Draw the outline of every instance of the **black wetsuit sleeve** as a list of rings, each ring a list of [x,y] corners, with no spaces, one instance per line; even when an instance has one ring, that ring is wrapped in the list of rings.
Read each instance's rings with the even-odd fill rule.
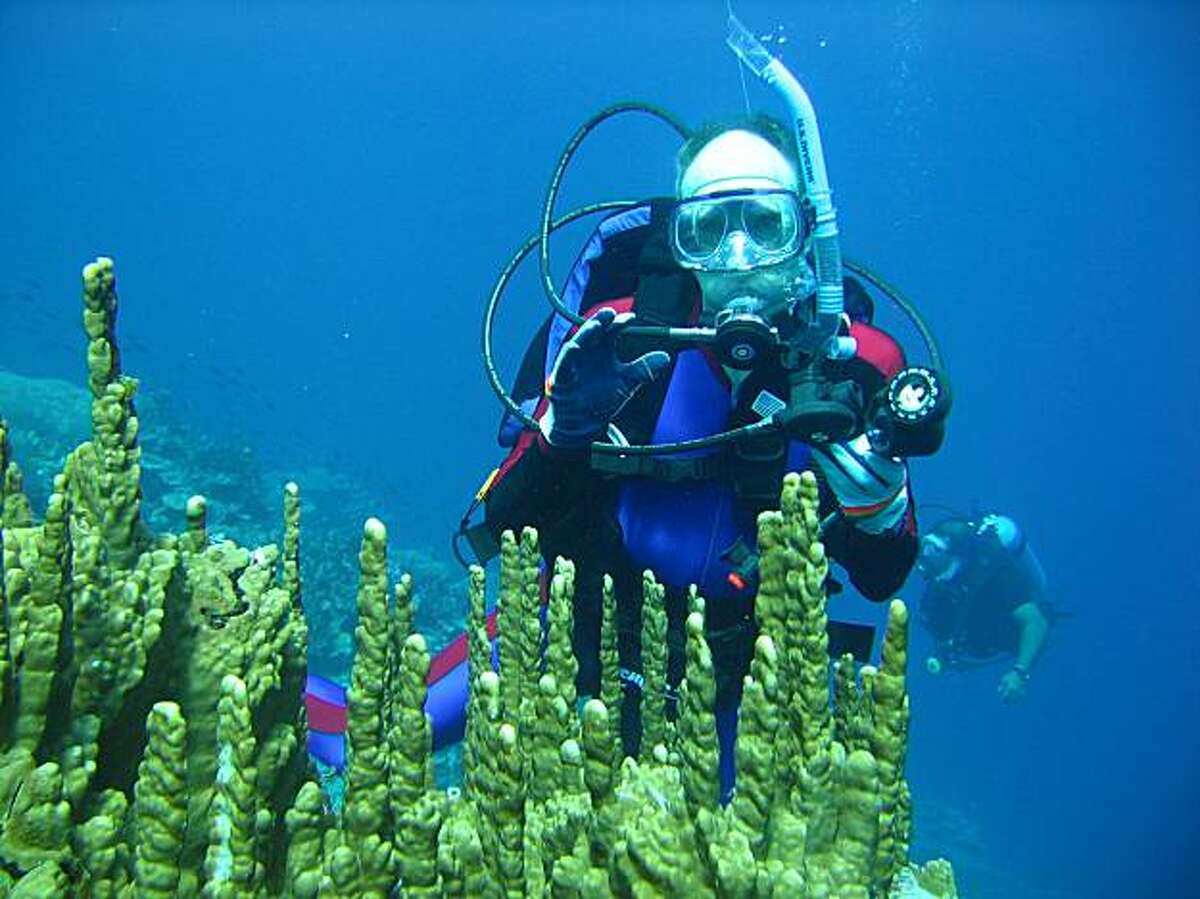
[[[543,553],[548,559],[560,554],[579,562],[585,557],[594,555],[601,545],[611,543],[612,515],[604,515],[604,510],[611,508],[610,485],[593,471],[587,461],[587,451],[558,451],[541,444],[539,436],[507,469],[485,498],[485,523],[497,541],[504,530],[510,529],[517,533],[527,525],[538,529]]]
[[[526,525],[540,529],[550,528],[574,506],[586,498],[586,488],[590,473],[582,454],[565,455],[545,448],[535,442],[527,448],[503,474],[485,498],[486,523],[496,537],[505,529],[518,531]]]
[[[860,530],[843,517],[838,519],[825,531],[824,542],[828,555],[842,565],[856,589],[866,598],[875,602],[883,602],[895,596],[909,575],[918,554],[918,542],[914,506],[910,492],[908,509],[896,528],[880,534],[869,534]]]

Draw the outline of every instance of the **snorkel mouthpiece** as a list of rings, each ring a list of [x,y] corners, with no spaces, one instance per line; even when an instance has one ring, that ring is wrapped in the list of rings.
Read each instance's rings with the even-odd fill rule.
[[[844,308],[841,256],[836,219],[814,107],[804,89],[783,63],[769,52],[755,36],[730,12],[726,42],[743,64],[780,94],[792,112],[804,194],[813,205],[816,219],[812,243],[817,275],[817,325],[825,336],[831,339],[836,335]]]

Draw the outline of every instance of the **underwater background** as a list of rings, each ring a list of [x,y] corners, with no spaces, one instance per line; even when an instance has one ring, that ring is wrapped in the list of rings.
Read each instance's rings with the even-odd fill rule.
[[[88,435],[78,280],[81,265],[101,253],[118,262],[123,368],[141,380],[148,516],[157,527],[180,529],[187,495],[210,496],[210,526],[248,544],[277,539],[279,485],[294,477],[305,489],[305,597],[314,620],[312,666],[338,676],[349,652],[357,537],[369,513],[389,524],[393,566],[415,572],[425,627],[446,640],[466,604],[448,538],[476,487],[502,456],[494,441],[500,409],[482,377],[479,315],[500,267],[536,226],[549,176],[565,141],[589,114],[621,98],[658,102],[693,124],[745,110],[742,80],[724,42],[724,2],[489,3],[0,3],[0,109],[0,403],[32,498],[43,503],[62,453]],[[910,781],[916,802],[914,857],[949,856],[966,897],[1191,895],[1200,833],[1197,499],[1196,255],[1200,230],[1199,8],[1194,4],[885,2],[737,3],[738,17],[773,40],[816,104],[845,252],[901,286],[920,306],[943,342],[957,396],[947,441],[939,456],[912,464],[917,503],[1009,513],[1027,529],[1063,613],[1021,705],[1005,707],[994,694],[1001,669],[936,679],[914,664]],[[567,175],[561,206],[670,192],[674,135],[650,119],[629,117],[600,127]],[[497,363],[509,375],[547,309],[531,265],[511,288],[498,324]],[[843,595],[830,613],[863,621],[882,620],[882,610]],[[565,269],[585,231],[554,240],[557,271]],[[782,112],[766,89],[746,85],[754,109]],[[925,527],[945,513],[926,508]]]

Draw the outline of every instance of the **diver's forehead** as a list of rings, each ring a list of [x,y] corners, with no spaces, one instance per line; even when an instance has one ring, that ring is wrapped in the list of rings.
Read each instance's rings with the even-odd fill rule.
[[[795,168],[783,153],[763,137],[747,130],[735,129],[718,135],[702,147],[683,172],[679,183],[679,195],[684,198],[735,189],[797,189],[798,181]]]

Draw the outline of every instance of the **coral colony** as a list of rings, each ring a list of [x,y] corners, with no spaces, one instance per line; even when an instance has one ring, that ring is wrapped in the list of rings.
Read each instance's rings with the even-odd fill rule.
[[[949,864],[910,865],[912,807],[904,773],[909,707],[905,686],[907,610],[893,600],[879,669],[841,660],[829,678],[824,585],[827,562],[817,534],[816,487],[810,474],[786,476],[779,511],[760,516],[761,582],[756,607],[760,630],[741,708],[735,797],[725,808],[719,802],[712,660],[703,637],[703,599],[694,596],[687,624],[687,668],[676,721],[646,702],[641,757],[622,759],[617,732],[619,702],[611,588],[607,591],[602,695],[578,702],[570,640],[574,569],[567,559],[553,565],[545,630],[541,624],[537,532],[504,535],[499,600],[499,672],[493,671],[486,627],[483,571],[474,569],[468,584],[470,685],[462,789],[435,789],[424,700],[430,653],[412,625],[411,578],[389,585],[386,527],[370,518],[362,532],[354,659],[348,697],[344,802],[329,804],[306,753],[304,693],[307,633],[302,600],[299,487],[283,488],[283,544],[250,550],[206,533],[206,500],[193,496],[180,534],[153,534],[142,518],[136,380],[122,373],[115,333],[117,302],[112,261],[101,258],[83,269],[92,437],[70,454],[39,520],[30,508],[0,420],[0,604],[0,808],[0,897],[144,897],[637,896],[820,897],[957,896]],[[664,646],[665,616],[653,601],[662,589],[647,571],[643,645]],[[647,695],[665,683],[664,653],[646,653]]]

